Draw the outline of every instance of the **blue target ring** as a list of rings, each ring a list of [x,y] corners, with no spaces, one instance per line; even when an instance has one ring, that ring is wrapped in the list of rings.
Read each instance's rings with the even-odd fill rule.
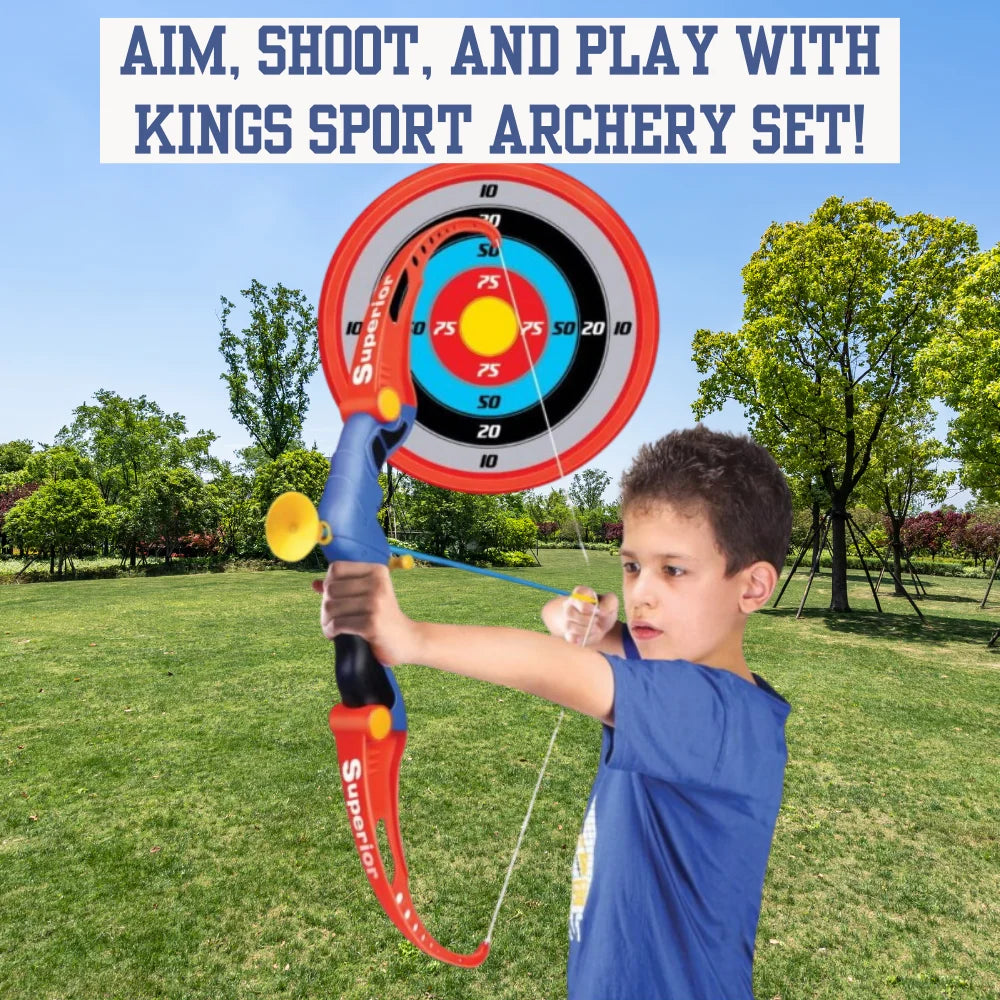
[[[471,383],[457,377],[443,365],[434,350],[429,318],[433,304],[445,285],[461,272],[485,266],[483,258],[479,255],[480,239],[463,239],[439,251],[428,263],[414,313],[414,322],[425,322],[426,334],[411,338],[411,370],[416,381],[428,392],[450,408],[462,413],[475,413],[481,394],[492,387],[483,383]],[[510,238],[504,244],[504,256],[508,268],[528,280],[540,294],[548,309],[549,333],[545,348],[534,367],[543,397],[555,389],[572,364],[575,353],[576,337],[552,336],[553,321],[561,320],[578,321],[575,298],[563,274],[546,256],[530,245]],[[490,412],[495,416],[507,416],[537,405],[538,395],[530,372],[502,385],[502,404]]]

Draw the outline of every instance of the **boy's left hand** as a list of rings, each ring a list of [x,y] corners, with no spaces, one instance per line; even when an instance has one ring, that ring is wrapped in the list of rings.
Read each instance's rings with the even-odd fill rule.
[[[388,667],[413,660],[408,651],[412,650],[415,637],[415,622],[406,616],[399,607],[391,582],[388,568],[383,565],[352,562],[335,562],[330,564],[324,581],[314,580],[311,587],[322,596],[320,622],[324,635],[331,640],[338,634],[347,633],[359,635],[369,643],[376,658]]]

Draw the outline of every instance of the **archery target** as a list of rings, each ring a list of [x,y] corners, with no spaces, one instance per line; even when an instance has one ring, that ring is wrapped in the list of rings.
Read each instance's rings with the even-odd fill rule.
[[[472,492],[504,492],[542,485],[587,463],[613,439],[631,416],[648,383],[656,353],[658,314],[653,278],[635,238],[614,211],[585,185],[554,169],[533,165],[436,166],[416,174],[384,193],[359,217],[339,245],[328,268],[319,309],[320,350],[327,379],[338,402],[352,390],[346,377],[370,297],[389,261],[407,241],[431,226],[462,216],[486,217],[502,234],[500,249],[479,237],[459,237],[448,241],[428,259],[413,313],[410,340],[410,366],[418,401],[415,427],[391,460],[395,467],[435,485]]]

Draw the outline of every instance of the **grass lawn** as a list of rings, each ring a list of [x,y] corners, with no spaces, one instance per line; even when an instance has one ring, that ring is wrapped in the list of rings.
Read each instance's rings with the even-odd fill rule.
[[[431,961],[405,942],[376,905],[351,843],[325,713],[336,698],[331,648],[318,633],[318,603],[305,572],[274,571],[0,586],[0,994],[5,1000],[259,997],[495,1000],[564,997],[571,859],[599,748],[599,725],[588,719],[566,716],[497,928],[492,955],[479,971],[462,971]],[[755,616],[748,631],[747,658],[794,706],[787,726],[790,759],[759,929],[755,974],[757,1000],[1000,998],[1000,648],[987,648],[1000,608],[978,609],[986,581],[925,578],[924,626],[904,599],[882,592],[885,614],[877,615],[862,573],[851,574],[852,615],[828,614],[829,577],[818,578],[801,621],[794,618],[805,577],[800,573],[778,607]],[[470,951],[485,933],[558,710],[517,693],[415,667],[399,670],[412,730],[402,774],[402,818],[414,899],[430,930],[448,947]],[[545,595],[452,570],[420,569],[395,576],[402,607],[418,618],[534,627]],[[576,551],[544,551],[544,568],[519,573],[567,589],[579,581],[607,590],[621,585],[617,558],[594,552],[587,568]]]

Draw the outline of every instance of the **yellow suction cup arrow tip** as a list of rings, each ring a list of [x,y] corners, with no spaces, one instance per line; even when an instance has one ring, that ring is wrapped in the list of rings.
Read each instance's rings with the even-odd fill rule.
[[[296,492],[286,492],[277,498],[269,508],[265,521],[265,535],[270,550],[279,559],[286,562],[297,562],[305,558],[317,544],[320,536],[320,522],[312,501],[303,494]]]
[[[414,566],[414,560],[412,556],[408,555],[392,555],[389,561],[389,570],[411,570]]]

